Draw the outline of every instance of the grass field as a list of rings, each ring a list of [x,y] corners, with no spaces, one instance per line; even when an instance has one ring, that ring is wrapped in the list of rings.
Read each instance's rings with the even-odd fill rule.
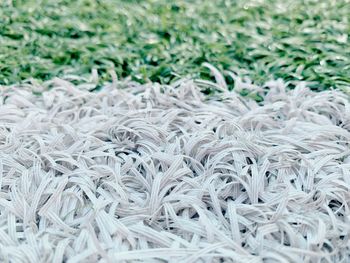
[[[169,83],[176,78],[190,75],[208,78],[208,72],[201,66],[203,62],[208,62],[222,70],[229,69],[260,84],[272,78],[281,78],[286,81],[305,80],[314,82],[313,88],[321,90],[331,87],[342,87],[350,85],[350,48],[348,34],[350,30],[349,16],[350,10],[350,2],[346,0],[334,1],[287,0],[259,1],[204,1],[200,0],[180,1],[153,0],[143,1],[82,0],[72,1],[65,0],[41,1],[29,0],[25,1],[0,1],[0,84],[10,84],[20,82],[29,78],[44,80],[65,74],[78,74],[82,76],[90,74],[93,67],[97,69],[102,81],[109,79],[108,70],[114,69],[119,77],[131,76],[135,80],[142,83],[150,80],[163,83]]]
[[[0,262],[70,262],[184,262],[241,263],[274,262],[278,263],[301,262],[350,262],[350,35],[350,0],[259,0],[180,0],[176,1],[86,0],[28,0],[24,1],[0,0]]]

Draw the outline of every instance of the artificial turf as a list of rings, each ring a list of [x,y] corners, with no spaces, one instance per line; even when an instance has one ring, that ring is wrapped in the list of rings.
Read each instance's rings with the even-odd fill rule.
[[[332,0],[314,1],[306,0],[238,1],[222,0],[213,1],[207,0],[175,1],[155,0],[151,1],[93,0],[62,1],[58,0],[38,1],[34,0],[18,1],[7,0],[0,3],[0,84],[8,84],[17,83],[29,78],[43,80],[68,74],[89,75],[93,68],[97,69],[101,81],[108,80],[110,68],[120,77],[130,76],[138,82],[154,81],[168,84],[175,79],[190,75],[205,78],[210,74],[202,66],[202,62],[208,62],[222,70],[230,70],[241,76],[247,76],[259,85],[267,80],[280,78],[289,82],[304,80],[314,82],[310,87],[321,90],[333,87],[345,87],[350,85],[350,46],[349,42],[350,24],[350,2],[346,0]]]

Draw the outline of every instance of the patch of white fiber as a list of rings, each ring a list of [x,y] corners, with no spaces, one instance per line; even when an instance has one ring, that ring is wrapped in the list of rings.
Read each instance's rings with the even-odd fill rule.
[[[293,90],[287,90],[281,81],[271,82],[260,88],[236,80],[236,88],[256,89],[265,97],[261,104],[228,90],[223,78],[216,71],[217,83],[202,81],[181,81],[171,86],[152,84],[142,85],[129,82],[116,82],[98,92],[92,93],[67,81],[55,79],[43,85],[52,87],[41,96],[32,94],[33,86],[2,87],[0,93],[0,262],[10,262],[244,262],[349,262],[350,143],[350,105],[348,96],[338,91],[313,92],[302,85]],[[222,91],[208,99],[199,91],[202,86],[211,86]]]

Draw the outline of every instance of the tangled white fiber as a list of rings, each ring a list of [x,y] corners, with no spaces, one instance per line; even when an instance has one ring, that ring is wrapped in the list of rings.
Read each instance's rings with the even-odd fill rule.
[[[69,80],[55,79],[42,85],[48,90],[39,96],[32,93],[33,86],[28,84],[14,87],[2,87],[0,92],[0,262],[254,262],[350,262],[349,223],[350,183],[350,102],[346,94],[335,90],[316,93],[301,85],[289,91],[281,81],[271,81],[261,88],[236,80],[234,91],[229,91],[221,75],[213,68],[217,82],[183,80],[168,86],[117,81],[98,92],[89,92],[84,85],[74,85]],[[260,103],[238,94],[240,88],[254,89],[264,96],[264,101]],[[208,98],[199,91],[202,86],[211,86],[221,91]]]

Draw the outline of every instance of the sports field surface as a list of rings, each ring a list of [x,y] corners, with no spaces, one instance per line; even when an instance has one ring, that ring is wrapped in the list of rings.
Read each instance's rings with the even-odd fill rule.
[[[350,2],[325,0],[223,1],[196,0],[186,1],[123,1],[119,0],[35,1],[0,0],[0,262],[27,263],[39,262],[68,263],[160,262],[183,263],[345,263],[350,261],[350,51],[349,36]]]
[[[281,78],[285,81],[297,81],[304,80],[314,82],[311,87],[320,91],[333,87],[347,87],[350,82],[350,47],[349,43],[350,23],[349,18],[350,4],[348,0],[328,0],[318,1],[304,0],[232,1],[228,0],[208,1],[198,0],[180,1],[150,0],[146,1],[94,0],[61,1],[57,0],[43,1],[30,0],[22,1],[4,1],[0,3],[0,84],[13,84],[29,78],[44,80],[68,74],[89,75],[93,68],[98,69],[101,82],[110,79],[109,70],[113,69],[119,77],[130,77],[141,83],[149,81],[165,83],[167,84],[180,77],[191,76],[209,78],[208,71],[201,67],[203,62],[209,62],[221,70],[231,70],[242,76],[247,76],[257,84],[262,84],[267,80]]]

